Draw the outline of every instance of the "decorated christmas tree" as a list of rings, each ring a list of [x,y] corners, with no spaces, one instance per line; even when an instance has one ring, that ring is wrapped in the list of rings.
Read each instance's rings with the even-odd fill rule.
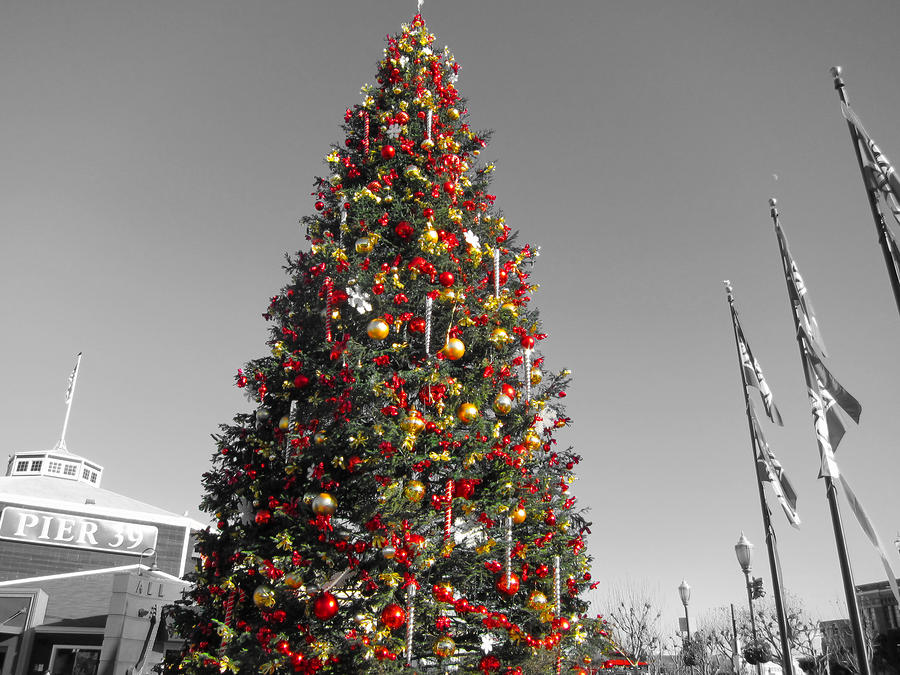
[[[345,140],[327,153],[328,176],[315,180],[314,214],[304,218],[310,248],[287,258],[288,284],[270,303],[264,317],[271,322],[270,355],[249,362],[236,375],[256,409],[222,428],[210,471],[204,475],[203,509],[215,515],[215,526],[199,535],[196,587],[176,613],[177,628],[187,642],[179,663],[169,664],[183,672],[346,673],[440,672],[511,673],[533,661],[570,671],[584,634],[581,592],[590,582],[584,520],[570,491],[577,454],[556,444],[554,433],[569,423],[562,405],[568,373],[547,374],[539,347],[544,336],[531,297],[529,271],[538,252],[530,245],[518,245],[488,191],[492,166],[479,160],[488,134],[473,132],[456,86],[459,67],[448,50],[438,50],[420,14],[388,41],[374,86],[363,88],[363,102],[345,111]]]

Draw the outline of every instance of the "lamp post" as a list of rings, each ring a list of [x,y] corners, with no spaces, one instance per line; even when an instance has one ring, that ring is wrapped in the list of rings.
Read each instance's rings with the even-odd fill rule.
[[[143,574],[143,570],[142,566],[144,557],[145,555],[149,555],[153,556],[153,562],[150,568],[149,567],[150,571],[154,571],[158,570],[156,559],[157,557],[157,552],[155,548],[151,547],[146,547],[141,553],[139,559],[139,565],[140,569],[139,574],[141,575]]]
[[[753,544],[746,537],[742,531],[741,536],[735,547],[735,553],[741,568],[745,576],[750,616],[751,629],[754,645],[755,646],[757,642],[757,636],[753,605],[753,584],[751,576],[751,564]],[[756,665],[757,673],[761,675],[761,666],[758,662]]]
[[[688,607],[690,599],[691,588],[685,580],[682,581],[678,588],[681,601],[684,607],[685,617],[685,631],[687,636],[686,643],[689,644],[691,635],[690,633]],[[689,666],[692,674],[694,671],[693,665]]]

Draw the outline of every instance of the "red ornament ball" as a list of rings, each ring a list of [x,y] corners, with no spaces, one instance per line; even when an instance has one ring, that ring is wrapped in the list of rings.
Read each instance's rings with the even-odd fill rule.
[[[291,663],[295,670],[299,670],[305,666],[305,656],[301,653],[297,652],[290,657]]]
[[[396,152],[395,148],[391,145],[384,145],[381,150],[381,155],[383,159],[390,159],[394,157]]]
[[[544,578],[549,574],[549,569],[547,565],[541,563],[536,570],[535,573],[539,578]]]
[[[448,271],[444,271],[439,276],[439,281],[442,286],[447,287],[452,286],[455,280],[455,277],[453,273]]]
[[[503,594],[509,596],[514,595],[519,589],[520,585],[520,581],[517,575],[511,573],[508,582],[505,574],[502,574],[496,585],[497,590]]]
[[[328,592],[323,592],[315,598],[313,605],[313,610],[316,617],[321,620],[327,620],[332,618],[337,614],[339,607],[337,600],[334,595]]]
[[[426,219],[430,219],[433,218],[434,214],[434,210],[433,209],[429,207],[430,208],[425,208],[423,211],[423,215]]]
[[[536,339],[532,336],[526,335],[521,338],[520,343],[523,348],[528,349],[533,349],[536,343]]]
[[[394,119],[398,124],[403,125],[407,124],[409,121],[409,116],[405,111],[401,111],[396,114]]]
[[[512,385],[508,383],[501,384],[501,392],[512,400],[516,400],[515,399],[517,395],[516,389]]]
[[[303,374],[298,374],[294,379],[293,383],[295,388],[304,388],[310,384],[310,380],[309,377]]]
[[[392,630],[398,628],[404,624],[406,619],[406,614],[403,608],[399,605],[395,603],[389,603],[383,610],[381,614],[381,623]]]
[[[426,328],[426,322],[424,318],[417,317],[410,320],[409,325],[409,330],[413,332],[420,333],[424,333]]]
[[[323,210],[325,206],[324,202],[320,201],[316,201],[318,202],[315,202],[314,206],[317,211],[321,211]]]
[[[394,229],[396,234],[402,239],[407,239],[413,235],[414,231],[413,227],[409,223],[405,221],[401,221],[396,225]]]
[[[446,193],[451,194],[455,192],[455,186],[453,182],[449,181],[448,181],[443,184],[443,189]]]
[[[265,509],[260,509],[255,515],[255,521],[257,525],[264,525],[268,523],[271,519],[271,512]]]

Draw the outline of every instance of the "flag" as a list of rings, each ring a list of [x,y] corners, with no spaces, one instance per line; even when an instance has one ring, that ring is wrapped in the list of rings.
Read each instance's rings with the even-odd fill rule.
[[[808,340],[823,354],[828,355],[824,344],[811,302],[807,297],[807,288],[790,253],[785,235],[779,224],[775,222],[776,231],[787,274],[788,288],[791,301],[799,320],[800,326]]]
[[[807,351],[810,364],[816,376],[820,390],[827,390],[834,402],[843,409],[858,425],[861,413],[861,405],[836,379],[824,364],[822,357],[814,348]]]
[[[879,192],[893,214],[895,219],[900,224],[900,180],[890,162],[864,128],[859,118],[846,103],[842,103],[842,112],[855,131],[863,157],[868,171],[865,176],[866,182],[870,188]]]
[[[72,398],[76,380],[77,372],[82,354],[83,353],[79,352],[77,358],[75,366],[68,379],[68,383],[65,398],[65,403],[69,404]]]
[[[821,465],[819,477],[829,476],[833,479],[839,478],[840,472],[835,461],[829,426],[821,393],[818,387],[808,382],[808,393],[810,400],[814,422],[814,427],[820,452]]]
[[[900,605],[900,590],[897,585],[896,578],[891,566],[886,550],[862,505],[850,487],[845,476],[841,475],[840,482],[849,505],[866,536],[879,553],[891,590],[898,605]]]
[[[757,461],[758,476],[761,481],[769,482],[776,497],[782,507],[789,522],[796,529],[801,523],[796,507],[797,503],[797,495],[788,477],[779,461],[770,448],[763,434],[751,402],[750,411],[750,417],[757,451],[756,455]]]
[[[753,356],[742,329],[736,310],[732,304],[732,316],[737,336],[739,355],[747,384],[753,386],[759,391],[761,399],[769,419],[776,424],[783,426],[782,416],[774,402],[773,396],[764,376],[759,363]]]

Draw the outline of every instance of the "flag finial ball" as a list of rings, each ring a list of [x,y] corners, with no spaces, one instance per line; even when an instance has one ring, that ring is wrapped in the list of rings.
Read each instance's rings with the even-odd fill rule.
[[[830,68],[830,72],[832,76],[836,78],[841,76],[842,72],[842,68],[839,66],[835,66]]]
[[[769,204],[772,208],[773,207],[777,205],[777,199],[773,197],[769,199]]]

